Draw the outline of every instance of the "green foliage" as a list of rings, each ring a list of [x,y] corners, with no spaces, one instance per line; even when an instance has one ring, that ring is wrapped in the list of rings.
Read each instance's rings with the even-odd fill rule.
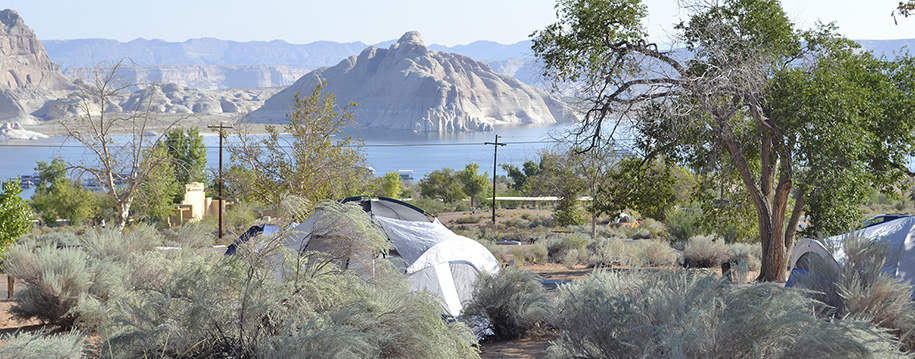
[[[192,127],[188,128],[179,128],[173,129],[167,132],[164,139],[164,144],[167,149],[168,156],[172,159],[177,183],[182,185],[194,182],[206,183],[206,175],[205,171],[207,162],[205,145],[197,127]],[[180,202],[181,198],[175,198],[175,202]]]
[[[700,224],[701,214],[698,210],[688,210],[680,209],[667,219],[666,223],[671,240],[676,243],[677,242],[685,243],[690,238],[701,234]]]
[[[233,168],[225,177],[242,199],[255,201],[277,207],[287,195],[294,195],[302,198],[314,205],[325,199],[334,199],[363,194],[367,185],[372,183],[366,164],[365,154],[361,140],[344,135],[342,131],[345,126],[353,123],[352,114],[348,107],[339,108],[335,102],[335,95],[322,92],[325,84],[321,84],[307,97],[296,96],[287,117],[289,123],[281,126],[267,125],[265,136],[255,135],[239,127],[239,140],[230,144],[227,148],[233,158]]]
[[[474,286],[474,299],[464,307],[463,316],[466,320],[473,321],[481,319],[488,319],[494,337],[500,340],[515,339],[526,335],[539,328],[544,324],[552,310],[549,301],[545,296],[538,277],[535,273],[521,270],[510,266],[495,274],[483,273]]]
[[[137,193],[136,202],[133,207],[135,217],[146,218],[165,223],[169,217],[177,213],[177,208],[173,205],[183,200],[184,186],[187,182],[182,182],[178,176],[186,169],[177,167],[184,165],[180,160],[172,158],[167,144],[160,143],[145,151],[150,152],[143,157],[147,161],[161,161],[162,165],[154,166],[149,166],[148,180],[138,185],[140,189]]]
[[[70,225],[79,225],[89,218],[99,205],[90,191],[81,187],[78,183],[66,177],[67,171],[65,162],[60,158],[54,158],[50,164],[43,161],[38,161],[36,169],[42,182],[37,188],[30,201],[31,205],[40,216],[47,226],[55,226],[57,219],[68,219]]]
[[[447,203],[453,203],[466,197],[463,186],[456,176],[455,170],[445,168],[440,170],[436,170],[428,174],[424,179],[420,180],[419,184],[422,196],[427,198],[440,199]]]
[[[7,334],[0,337],[0,358],[35,359],[45,359],[49,358],[60,359],[79,359],[87,357],[86,353],[88,346],[86,339],[78,332],[72,332],[61,334],[35,333],[23,331],[12,334]]]
[[[796,358],[804,357],[825,358],[900,358],[905,356],[888,336],[868,323],[854,320],[824,320],[813,316],[809,309],[815,302],[807,298],[799,291],[786,289],[774,284],[757,284],[734,288],[719,280],[686,271],[635,271],[619,272],[597,271],[583,279],[561,287],[557,299],[557,309],[562,315],[554,317],[553,323],[559,334],[550,348],[550,358]]]
[[[8,248],[21,236],[29,231],[31,227],[31,211],[25,201],[19,196],[22,191],[18,180],[14,181],[8,181],[0,183],[0,208],[0,244],[0,257],[2,257]]]
[[[727,261],[730,257],[728,247],[720,240],[716,237],[711,235],[709,236],[696,236],[689,238],[684,247],[683,253],[683,257],[689,267],[706,268],[714,268]]]
[[[392,198],[400,198],[401,194],[403,191],[403,184],[399,172],[388,172],[380,179],[381,183],[380,187],[384,193],[385,196]]]
[[[479,166],[477,163],[469,163],[464,170],[458,172],[454,175],[463,185],[463,193],[470,197],[471,203],[471,208],[475,208],[474,199],[485,192],[489,187],[489,183],[487,179],[489,173],[485,172],[482,176],[478,174]]]
[[[634,157],[624,157],[619,161],[617,169],[609,174],[608,185],[600,188],[597,194],[596,201],[602,213],[614,215],[628,209],[632,209],[648,217],[663,221],[677,199],[674,191],[675,179],[672,164],[667,161],[652,159],[644,160]]]

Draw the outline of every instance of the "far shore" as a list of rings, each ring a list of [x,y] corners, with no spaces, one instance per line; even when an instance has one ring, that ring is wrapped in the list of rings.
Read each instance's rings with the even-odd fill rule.
[[[187,128],[198,127],[202,136],[215,136],[219,133],[214,129],[208,129],[207,126],[221,125],[236,126],[240,123],[238,114],[222,114],[211,113],[207,114],[155,114],[154,119],[147,124],[145,131],[160,134],[171,128]],[[47,121],[41,121],[35,124],[22,124],[23,128],[49,136],[67,136],[68,132],[57,119]],[[253,134],[267,134],[266,127],[271,124],[243,122],[247,132]],[[130,133],[131,129],[123,127],[119,128],[115,127],[111,129],[112,134],[121,135]]]

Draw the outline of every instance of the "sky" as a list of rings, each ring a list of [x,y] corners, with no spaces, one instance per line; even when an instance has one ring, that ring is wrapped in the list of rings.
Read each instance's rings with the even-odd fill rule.
[[[464,45],[480,39],[509,44],[528,39],[530,33],[556,21],[555,0],[470,0],[452,1],[428,0],[175,0],[3,0],[0,7],[15,9],[41,40],[104,38],[125,41],[141,38],[180,42],[193,38],[209,37],[238,41],[263,41],[280,40],[300,44],[323,41],[376,43],[399,38],[406,31],[419,30],[425,43],[449,46]],[[852,39],[886,39],[915,38],[915,17],[898,19],[899,25],[894,24],[891,14],[899,0],[783,0],[782,4],[791,19],[802,28],[812,27],[816,21],[837,22],[841,33]],[[673,26],[683,14],[678,9],[677,0],[643,0],[649,11],[646,26],[652,41],[668,42]]]

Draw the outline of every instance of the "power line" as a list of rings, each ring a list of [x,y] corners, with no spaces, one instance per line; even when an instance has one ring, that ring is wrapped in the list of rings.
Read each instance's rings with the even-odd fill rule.
[[[485,144],[482,142],[473,142],[471,143],[405,143],[399,144],[395,143],[387,144],[365,144],[361,147],[425,147],[478,146]],[[44,148],[88,148],[87,146],[79,145],[62,145],[40,144],[8,144],[0,143],[0,147]],[[563,142],[558,140],[544,140],[542,141],[507,141],[502,143],[513,144],[528,144],[551,143],[558,143]],[[218,149],[220,146],[206,145],[203,148],[212,149]],[[279,148],[293,148],[294,146],[283,145],[285,146],[275,146]],[[259,145],[248,146],[251,147],[267,147]]]

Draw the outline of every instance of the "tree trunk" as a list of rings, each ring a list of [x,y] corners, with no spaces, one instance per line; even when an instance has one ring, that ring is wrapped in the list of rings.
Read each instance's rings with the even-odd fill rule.
[[[126,199],[122,202],[118,204],[117,209],[116,227],[119,231],[124,229],[129,219],[129,213],[132,202],[132,197]]]

